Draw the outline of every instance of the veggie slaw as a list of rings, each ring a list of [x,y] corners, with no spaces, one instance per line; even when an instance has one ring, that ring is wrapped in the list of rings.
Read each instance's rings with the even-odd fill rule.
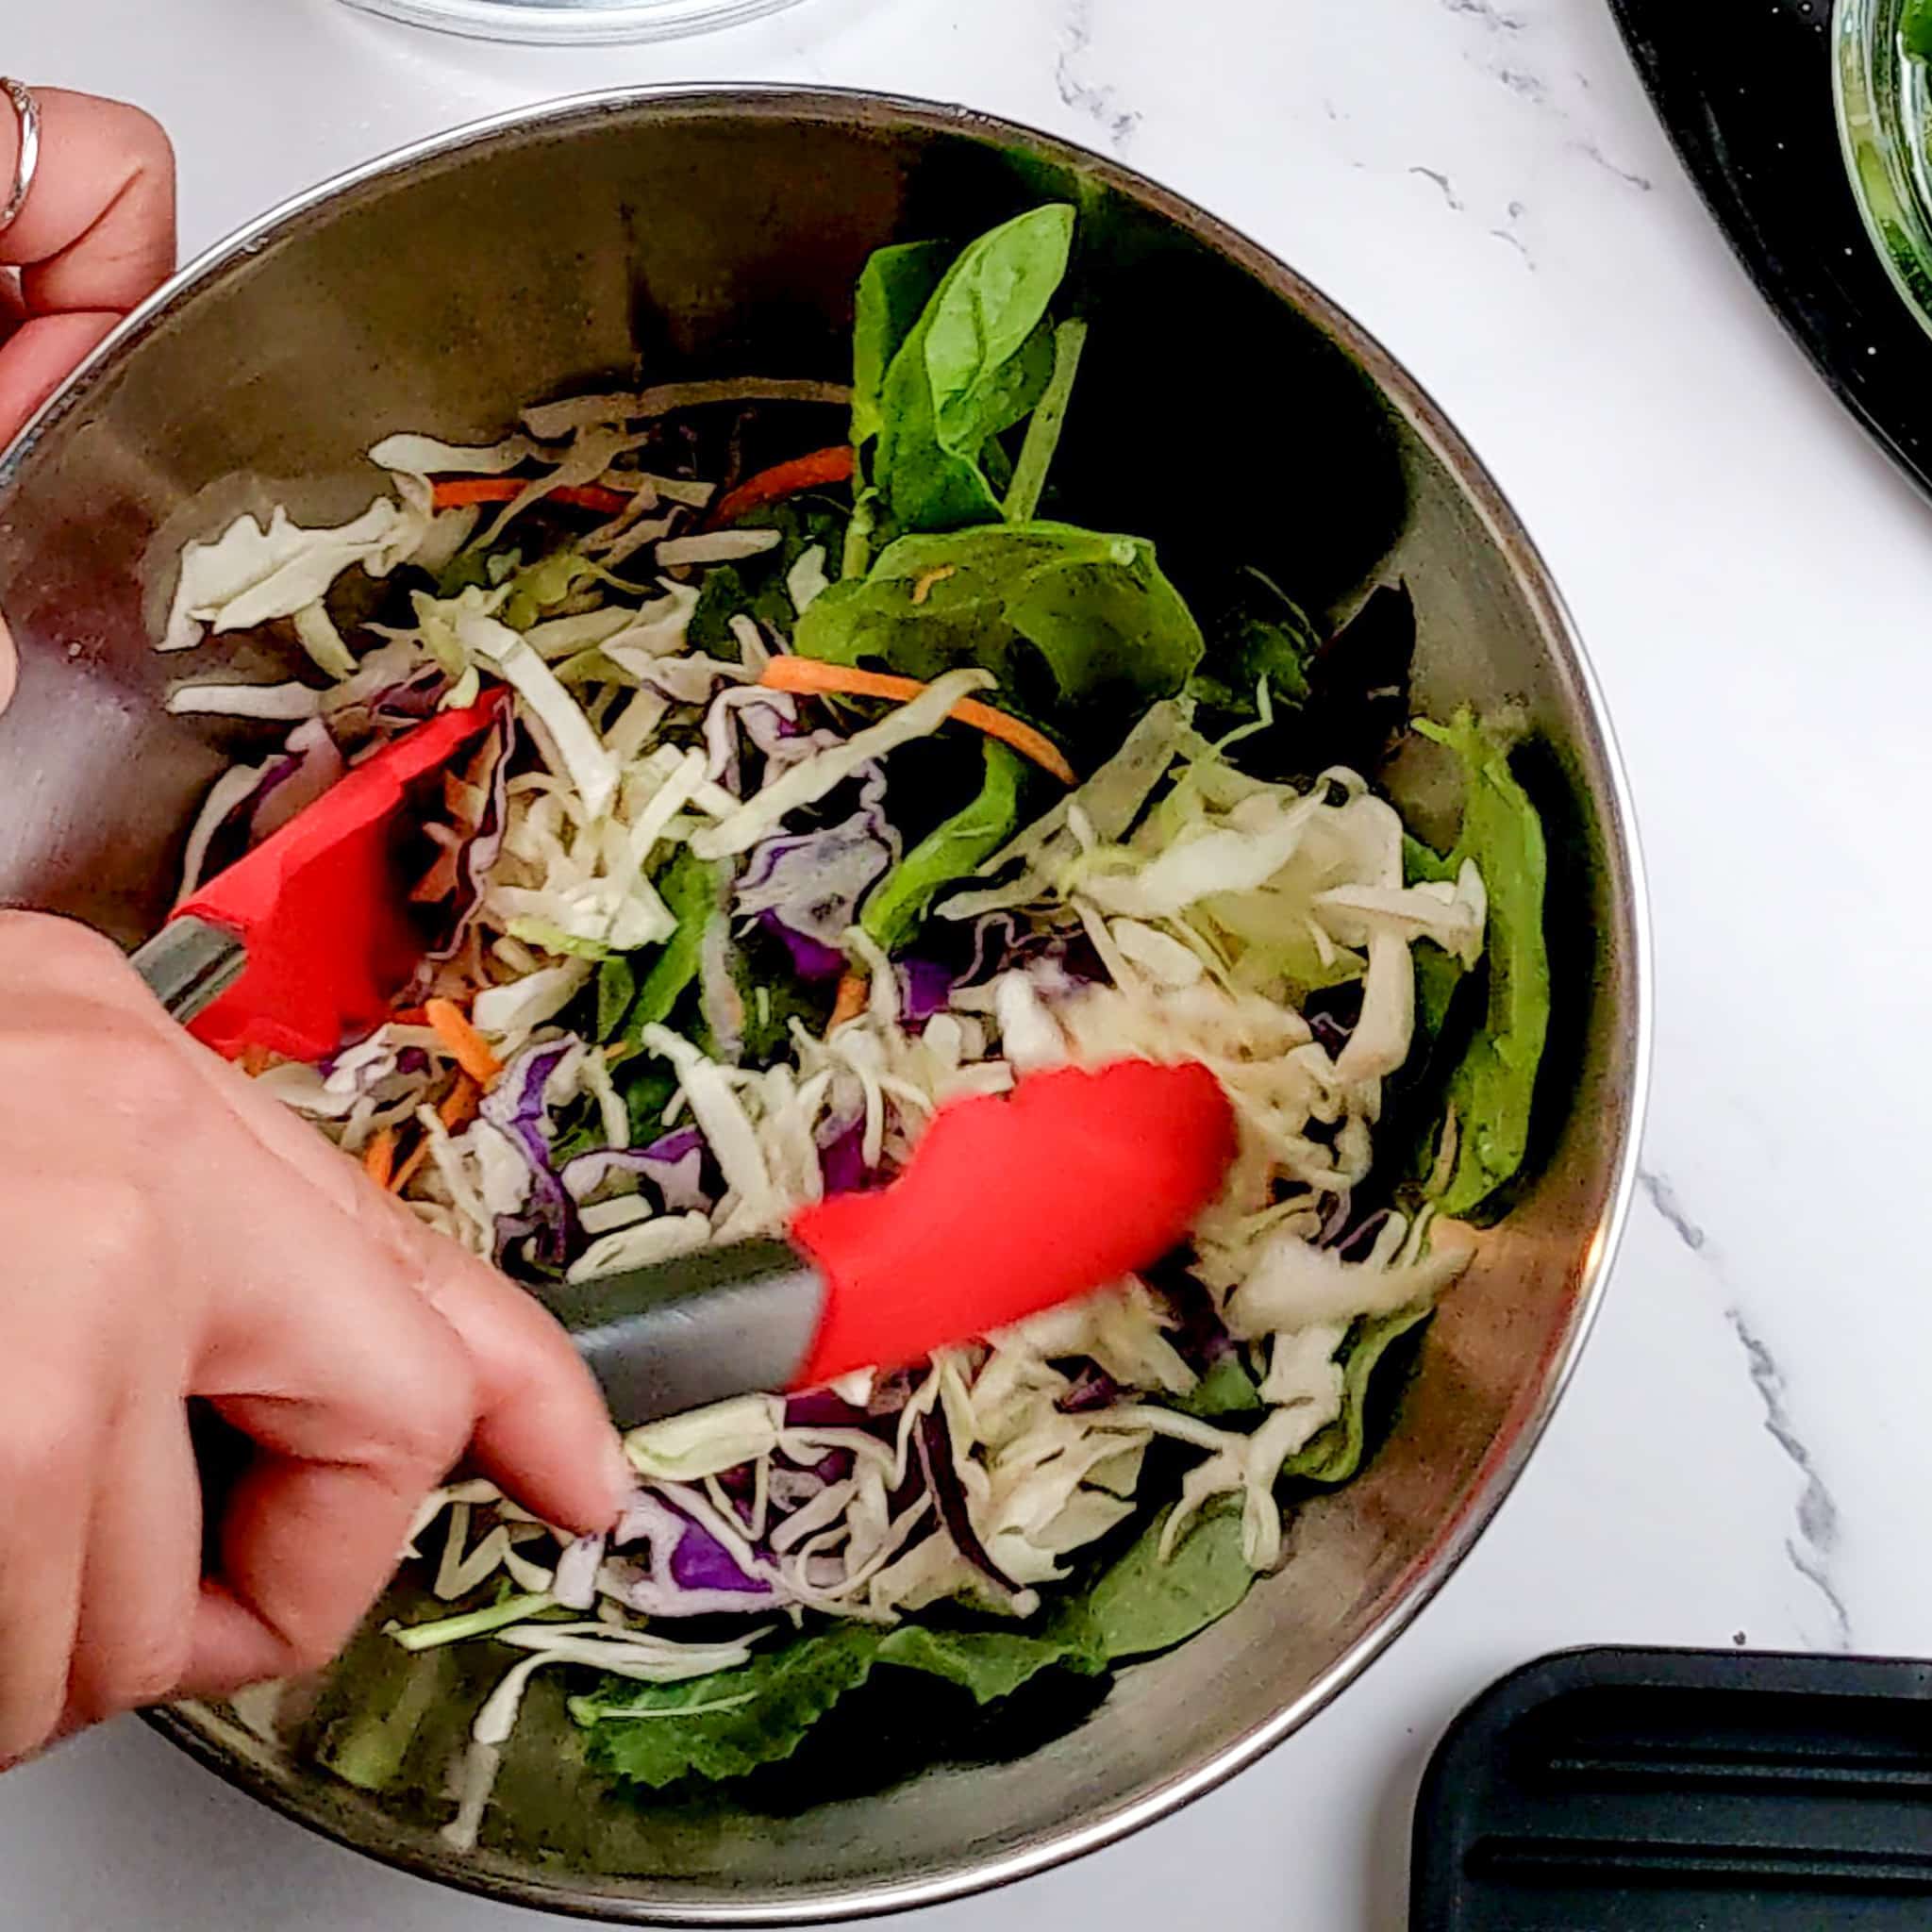
[[[1052,314],[1075,240],[1071,209],[1044,208],[969,244],[882,250],[860,281],[852,391],[781,380],[691,384],[540,406],[487,448],[395,435],[371,452],[391,488],[340,529],[245,519],[185,553],[162,648],[286,622],[323,682],[180,684],[174,709],[301,720],[283,752],[218,781],[190,841],[192,877],[224,863],[363,753],[495,680],[516,693],[511,719],[441,791],[418,893],[431,942],[391,1022],[321,1065],[270,1065],[258,1077],[439,1229],[526,1280],[585,1277],[780,1228],[800,1203],[891,1177],[938,1105],[1066,1060],[1197,1059],[1218,1074],[1241,1121],[1240,1158],[1183,1254],[1091,1301],[942,1354],[916,1373],[733,1403],[634,1433],[635,1498],[606,1538],[569,1541],[476,1482],[441,1491],[411,1541],[447,1613],[393,1630],[405,1650],[496,1644],[506,1668],[480,1708],[452,1839],[475,1842],[495,1764],[536,1673],[565,1672],[598,1769],[645,1787],[737,1775],[782,1757],[877,1668],[912,1672],[994,1702],[1054,1672],[1091,1675],[1185,1641],[1285,1559],[1284,1492],[1347,1480],[1365,1455],[1372,1378],[1470,1261],[1466,1225],[1521,1169],[1548,1011],[1541,826],[1496,732],[1470,716],[1417,726],[1462,773],[1462,834],[1447,855],[1418,841],[1365,774],[1320,754],[1338,705],[1378,717],[1390,686],[1348,683],[1360,636],[1414,623],[1398,587],[1329,631],[1251,572],[1225,619],[1205,630],[1146,541],[1043,518],[1087,325]],[[736,432],[796,450],[736,477]],[[378,618],[345,621],[358,577],[381,588]],[[830,408],[850,409],[851,442],[824,447]]]

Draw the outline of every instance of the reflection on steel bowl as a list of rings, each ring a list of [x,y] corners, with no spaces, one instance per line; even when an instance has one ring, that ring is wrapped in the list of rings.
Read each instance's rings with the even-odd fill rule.
[[[1081,311],[1092,324],[1052,475],[1058,514],[1153,540],[1184,590],[1205,558],[1247,563],[1323,622],[1355,609],[1374,583],[1406,585],[1418,631],[1409,703],[1420,716],[1509,715],[1523,731],[1512,763],[1547,832],[1551,1024],[1528,1158],[1464,1275],[1372,1404],[1379,1453],[1349,1486],[1296,1498],[1281,1566],[1180,1649],[1001,1705],[943,1739],[876,1702],[857,1742],[731,1786],[613,1794],[565,1714],[561,1672],[539,1678],[501,1765],[478,1847],[450,1843],[452,1758],[505,1659],[461,1646],[405,1654],[381,1635],[387,1606],[347,1659],[315,1683],[157,1719],[184,1746],[289,1813],[382,1858],[500,1897],[620,1921],[791,1922],[935,1901],[1076,1856],[1171,1809],[1251,1760],[1332,1697],[1412,1615],[1463,1555],[1526,1457],[1581,1344],[1631,1188],[1647,1050],[1645,934],[1628,805],[1593,689],[1541,565],[1485,474],[1396,365],[1324,299],[1237,235],[1108,162],[974,116],[856,95],[669,92],[574,101],[438,142],[320,192],[215,253],[124,329],[15,446],[0,474],[0,598],[24,657],[21,696],[0,726],[0,765],[18,787],[0,834],[0,890],[139,940],[160,916],[210,778],[254,740],[246,724],[162,708],[180,665],[147,650],[174,557],[250,508],[280,502],[301,525],[344,524],[369,504],[368,447],[404,428],[471,445],[495,441],[525,401],[698,376],[837,382],[850,374],[853,284],[874,249],[906,240],[962,242],[1043,205],[1077,212]],[[1455,795],[1413,745],[1374,776],[1424,842],[1456,842]],[[271,633],[202,647],[231,683],[289,675]],[[103,758],[140,776],[102,800],[91,780]],[[1176,662],[1191,651],[1187,625],[1163,619]],[[1034,438],[1010,453],[1033,494]],[[1196,481],[1155,488],[1164,466]]]

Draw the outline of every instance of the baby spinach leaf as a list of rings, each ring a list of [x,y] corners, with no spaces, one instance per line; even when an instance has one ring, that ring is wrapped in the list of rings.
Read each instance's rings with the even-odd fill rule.
[[[635,1000],[638,989],[637,971],[629,955],[614,955],[602,961],[595,981],[596,1015],[596,1039],[601,1044],[622,1038],[625,1022]]]
[[[1011,700],[1038,683],[1027,658],[1043,664],[1059,702],[1128,704],[1136,710],[1180,689],[1202,657],[1201,630],[1144,541],[1045,522],[902,538],[883,553],[865,580],[834,585],[810,605],[794,635],[802,655],[848,665],[876,663],[895,673],[929,679],[959,665],[977,664],[992,672]]]
[[[1245,1596],[1255,1578],[1243,1554],[1241,1509],[1212,1507],[1198,1519],[1164,1563],[1158,1545],[1172,1510],[1163,1510],[1093,1586],[1083,1607],[1092,1652],[1111,1662],[1165,1652],[1233,1611]]]
[[[891,1630],[880,1642],[878,1662],[940,1677],[966,1690],[981,1705],[1010,1695],[1047,1668],[1065,1667],[1090,1674],[1103,1665],[1086,1645],[1084,1627],[1058,1619],[1042,1630],[985,1628],[959,1630],[908,1624]]]
[[[888,953],[897,952],[916,934],[935,896],[949,884],[968,874],[1007,842],[1017,827],[1023,761],[1006,746],[989,739],[984,747],[985,774],[980,791],[965,808],[931,831],[868,896],[859,921],[864,930]]]
[[[832,499],[808,494],[747,512],[733,527],[776,529],[781,541],[774,548],[737,562],[711,566],[706,571],[686,636],[691,649],[732,661],[741,657],[740,645],[729,625],[733,615],[747,614],[776,636],[790,638],[799,618],[786,579],[793,564],[810,547],[824,549],[828,574],[836,567],[845,541],[846,512]]]
[[[1224,605],[1206,623],[1207,648],[1201,668],[1190,684],[1191,693],[1208,707],[1251,717],[1256,716],[1257,689],[1264,680],[1277,714],[1297,709],[1309,697],[1308,669],[1322,644],[1320,635],[1307,616],[1261,572],[1244,568]]]
[[[1452,1001],[1466,974],[1460,961],[1453,955],[1431,943],[1412,948],[1416,974],[1415,1039],[1410,1060],[1424,1058],[1442,1030]],[[1404,885],[1424,882],[1454,882],[1458,868],[1407,833],[1403,834]]]
[[[607,960],[600,970],[597,990],[600,1038],[608,1041],[621,1037],[636,1045],[645,1026],[663,1023],[698,973],[705,926],[718,903],[719,882],[714,869],[681,844],[655,881],[667,908],[678,921],[675,930],[656,954],[641,980],[636,978],[638,955],[620,960]],[[623,996],[626,975],[634,983],[634,992],[627,1001]],[[622,1005],[622,1017],[607,1027],[607,1018]]]
[[[1053,372],[1030,420],[1010,483],[1006,491],[1003,511],[1007,523],[1024,524],[1036,519],[1053,458],[1058,444],[1088,332],[1086,322],[1071,320],[1061,323],[1053,333]]]
[[[718,1781],[791,1756],[811,1727],[881,1666],[903,1669],[936,1677],[965,1690],[982,1705],[1008,1696],[1047,1668],[1065,1667],[1090,1673],[1103,1667],[1076,1633],[991,1628],[961,1630],[906,1624],[889,1631],[848,1623],[791,1639],[735,1670],[671,1686],[608,1680],[603,1690],[571,1700],[571,1716],[591,1730],[590,1759],[593,1766],[624,1781],[659,1788],[691,1775]]]
[[[922,242],[883,248],[873,253],[860,275],[856,295],[852,440],[856,447],[864,445],[878,434],[882,424],[882,395],[886,373],[944,276],[951,251],[945,242]]]
[[[1372,1379],[1391,1346],[1430,1316],[1431,1308],[1407,1309],[1359,1322],[1348,1342],[1343,1362],[1343,1402],[1341,1413],[1284,1463],[1281,1474],[1325,1485],[1344,1484],[1357,1473],[1366,1452],[1366,1405]]]
[[[1464,708],[1447,726],[1418,720],[1416,729],[1455,752],[1464,768],[1464,814],[1457,844],[1442,864],[1449,877],[1472,858],[1482,877],[1489,903],[1485,955],[1487,1003],[1482,1024],[1448,1079],[1447,1097],[1457,1134],[1455,1167],[1437,1207],[1446,1215],[1465,1215],[1480,1206],[1519,1170],[1526,1151],[1535,1084],[1549,1024],[1551,991],[1543,922],[1547,862],[1543,833],[1537,810],[1512,774],[1503,746]]]
[[[621,1070],[618,1084],[628,1116],[630,1144],[637,1147],[647,1146],[664,1131],[664,1114],[678,1091],[677,1076],[659,1061],[650,1058],[634,1061]]]
[[[738,1669],[672,1685],[608,1680],[603,1690],[571,1700],[570,1714],[578,1724],[592,1728],[589,1757],[593,1767],[626,1782],[660,1788],[691,1775],[718,1781],[790,1757],[814,1724],[868,1676],[877,1657],[881,1633],[863,1624],[841,1624],[754,1654],[750,1661]]]
[[[1074,220],[1071,207],[1054,203],[1015,218],[970,243],[953,263],[886,369],[880,388],[875,452],[866,481],[879,491],[891,533],[943,530],[998,520],[1001,508],[985,467],[990,443],[1030,413],[1051,380],[1055,353],[1045,313],[1068,266]],[[883,292],[867,325],[866,362],[892,324]]]
[[[909,1623],[888,1630],[846,1623],[791,1636],[737,1669],[673,1686],[608,1679],[600,1689],[569,1701],[572,1719],[589,1732],[589,1762],[619,1781],[661,1788],[690,1777],[723,1781],[791,1757],[811,1728],[881,1667],[941,1678],[985,1705],[1011,1696],[1049,1669],[1097,1675],[1113,1662],[1163,1653],[1234,1609],[1255,1579],[1242,1555],[1241,1511],[1223,1506],[1205,1512],[1166,1562],[1158,1552],[1168,1511],[1157,1517],[1089,1591],[1027,1626],[969,1628]]]
[[[1216,1362],[1187,1394],[1171,1398],[1171,1406],[1184,1413],[1203,1419],[1213,1419],[1258,1410],[1263,1405],[1255,1381],[1237,1356],[1230,1354]]]
[[[1408,693],[1417,632],[1413,606],[1406,585],[1376,588],[1347,625],[1324,641],[1307,615],[1263,573],[1244,568],[1233,591],[1218,607],[1207,606],[1207,652],[1188,689],[1201,708],[1197,722],[1205,736],[1217,737],[1257,717],[1257,688],[1265,680],[1274,721],[1271,729],[1243,737],[1230,754],[1242,770],[1268,778],[1307,777],[1336,764],[1373,774],[1408,723]]]

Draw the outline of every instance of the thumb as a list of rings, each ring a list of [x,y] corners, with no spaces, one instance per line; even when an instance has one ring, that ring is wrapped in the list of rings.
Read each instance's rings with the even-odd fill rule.
[[[476,1389],[473,1454],[479,1467],[524,1506],[551,1523],[584,1532],[604,1531],[620,1513],[633,1478],[599,1389],[562,1328],[529,1294],[365,1183],[358,1188],[365,1223],[385,1223],[383,1238],[429,1306],[447,1324],[470,1357]]]

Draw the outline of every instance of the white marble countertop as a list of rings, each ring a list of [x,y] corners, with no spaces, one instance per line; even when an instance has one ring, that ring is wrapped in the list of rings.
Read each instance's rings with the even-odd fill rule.
[[[1926,911],[1919,906],[1924,719],[1932,709],[1932,528],[1925,508],[1830,398],[1740,272],[1667,146],[1600,0],[824,0],[710,40],[568,54],[469,45],[381,24],[326,0],[16,0],[0,30],[0,69],[141,101],[171,125],[181,155],[185,246],[197,248],[293,190],[406,141],[537,98],[625,81],[754,78],[848,83],[972,103],[1110,150],[1254,233],[1351,308],[1433,391],[1509,491],[1569,596],[1619,724],[1645,828],[1657,937],[1660,1025],[1644,1189],[1594,1341],[1544,1446],[1472,1559],[1384,1660],[1274,1756],[1191,1810],[1081,1866],[926,1916],[919,1932],[1192,1924],[1391,1932],[1405,1923],[1407,1817],[1422,1762],[1456,1708],[1500,1673],[1550,1648],[1596,1640],[1932,1653],[1932,1582],[1923,1471],[1932,1462],[1932,1301],[1912,1260],[1925,1180]],[[375,1868],[253,1807],[132,1724],[118,1724],[0,1784],[0,1920],[19,1932],[447,1932],[540,1924]]]

